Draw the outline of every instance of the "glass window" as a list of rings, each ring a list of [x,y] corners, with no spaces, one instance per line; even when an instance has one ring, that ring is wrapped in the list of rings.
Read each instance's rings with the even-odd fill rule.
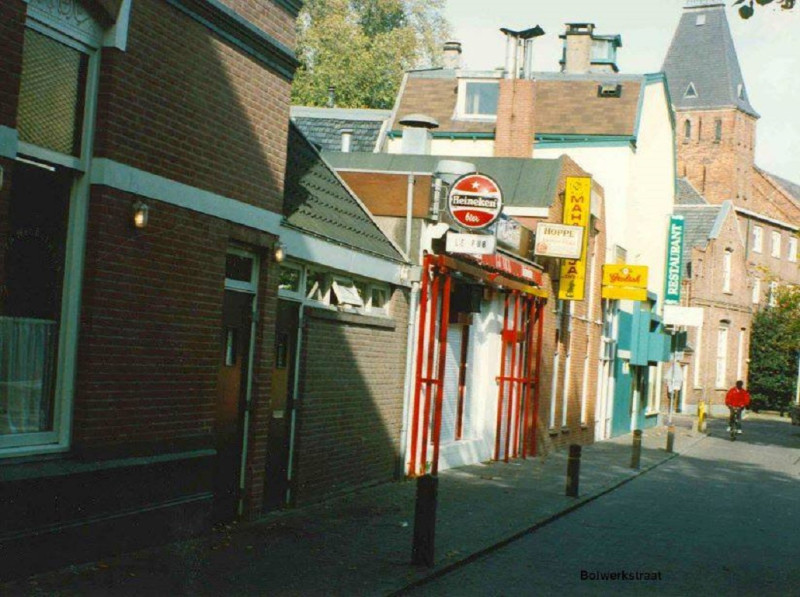
[[[726,374],[727,362],[728,340],[728,326],[721,326],[718,331],[717,357],[716,362],[716,367],[715,386],[718,388],[722,388],[726,387]]]
[[[226,257],[226,271],[225,276],[227,279],[245,282],[251,282],[254,261],[253,257],[232,253],[228,253]]]
[[[793,262],[797,262],[797,253],[798,241],[797,237],[789,237],[788,252],[788,257],[789,261]]]
[[[725,251],[723,258],[723,292],[731,293],[731,275],[732,255],[732,251]]]
[[[281,265],[280,270],[279,291],[295,293],[301,292],[300,291],[302,276],[302,270],[298,267],[287,265]]]
[[[20,87],[18,118],[18,132],[21,141],[72,156],[79,156],[81,148],[81,132],[83,123],[84,99],[88,67],[88,55],[30,29],[25,30],[22,72]]]
[[[775,258],[780,258],[781,254],[781,236],[780,232],[776,231],[772,231],[771,236],[771,256]]]
[[[464,88],[464,105],[463,114],[467,116],[496,116],[497,112],[499,89],[499,84],[493,81],[479,82],[466,82]]]
[[[387,307],[388,301],[388,289],[381,287],[372,287],[371,292],[371,301],[370,305],[372,309],[379,310],[383,310]]]
[[[691,135],[691,122],[688,118],[684,122],[684,139],[686,140],[690,139]]]
[[[364,301],[353,281],[346,278],[335,278],[331,284],[332,294],[330,304],[336,306],[340,305],[360,308],[364,308]]]
[[[715,122],[715,140],[716,142],[720,142],[722,137],[722,120],[720,119],[716,119]]]
[[[761,287],[761,280],[757,278],[753,281],[752,298],[752,303],[757,305],[760,301]]]
[[[325,304],[329,304],[330,298],[330,288],[331,284],[329,275],[319,271],[310,270],[308,273],[307,286],[307,292],[306,297],[310,300],[321,302]]]
[[[753,231],[753,251],[759,253],[763,252],[763,231],[762,227],[758,226],[754,226]]]

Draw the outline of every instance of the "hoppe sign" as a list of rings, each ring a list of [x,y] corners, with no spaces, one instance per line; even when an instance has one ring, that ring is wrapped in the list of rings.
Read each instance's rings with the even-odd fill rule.
[[[464,228],[475,230],[482,229],[493,223],[498,217],[502,208],[502,194],[498,184],[491,178],[482,174],[474,173],[462,176],[453,183],[448,194],[448,211],[456,222]]]

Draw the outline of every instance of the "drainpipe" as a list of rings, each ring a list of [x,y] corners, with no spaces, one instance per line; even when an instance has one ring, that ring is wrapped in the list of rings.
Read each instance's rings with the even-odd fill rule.
[[[408,258],[410,254],[412,235],[413,198],[414,185],[415,183],[415,177],[413,173],[408,174],[407,191],[406,229],[405,232],[405,253]]]
[[[292,406],[290,426],[289,447],[289,451],[287,467],[287,487],[285,501],[288,505],[291,499],[291,484],[293,472],[293,465],[295,445],[296,425],[296,414],[298,402],[298,397],[302,344],[304,321],[304,310],[305,304],[301,303],[299,308],[298,317],[298,325],[294,365],[294,372],[292,384]]]
[[[412,391],[415,382],[414,349],[416,345],[416,335],[417,329],[416,325],[417,309],[419,301],[420,286],[419,282],[413,282],[410,295],[409,314],[407,326],[407,343],[404,393],[400,453],[402,460],[402,465],[399,477],[405,476],[409,460],[408,449],[408,436],[410,425]]]
[[[239,480],[240,490],[240,498],[238,502],[237,511],[238,515],[242,516],[244,512],[244,498],[246,486],[246,478],[247,468],[246,464],[249,445],[249,433],[250,411],[252,404],[252,392],[254,356],[256,343],[257,321],[257,296],[254,296],[252,301],[251,310],[251,315],[247,378],[245,398],[246,402],[246,408],[244,413],[243,430],[244,428]]]

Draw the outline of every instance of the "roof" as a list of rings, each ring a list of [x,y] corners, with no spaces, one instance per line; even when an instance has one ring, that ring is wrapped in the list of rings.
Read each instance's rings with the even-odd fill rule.
[[[292,106],[290,114],[293,121],[308,139],[318,148],[328,150],[340,150],[342,146],[342,130],[348,130],[352,131],[351,151],[374,151],[378,143],[379,137],[384,125],[391,115],[390,110],[355,109],[304,107]]]
[[[664,61],[663,68],[668,80],[672,103],[676,110],[708,109],[726,107],[735,107],[755,117],[760,116],[750,104],[725,12],[725,5],[721,3],[699,3],[691,3],[685,8]]]
[[[685,224],[684,230],[683,263],[688,264],[691,259],[691,248],[705,248],[710,240],[718,236],[722,223],[727,215],[732,209],[732,204],[728,200],[721,205],[696,205],[676,206],[673,214],[683,216]]]
[[[676,205],[707,205],[708,203],[706,199],[702,196],[686,178],[678,178],[676,181],[676,192],[675,201]]]
[[[536,135],[568,135],[635,136],[642,87],[646,80],[646,75],[621,75],[610,73],[567,74],[563,73],[533,73],[536,84],[534,107],[534,123]],[[459,80],[500,80],[499,71],[461,72],[457,75],[455,70],[441,69],[409,72],[400,96],[391,128],[397,130],[399,121],[408,114],[423,113],[436,119],[440,125],[434,134],[461,133],[473,133],[494,134],[495,120],[476,121],[456,118]],[[621,84],[621,97],[600,97],[598,92],[599,85]]]
[[[796,203],[800,203],[800,185],[768,172],[762,170],[762,172],[768,176],[786,192]]]
[[[406,261],[394,244],[384,235],[360,200],[349,191],[346,186],[296,126],[290,124],[289,132],[284,201],[284,215],[286,224],[307,233],[361,252],[401,262]]]
[[[562,169],[562,159],[541,159],[498,157],[464,157],[400,154],[323,152],[323,157],[335,168],[341,170],[357,170],[381,172],[426,173],[436,173],[438,161],[445,160],[463,161],[474,164],[478,171],[491,177],[497,181],[503,193],[504,204],[508,207],[550,207],[556,197],[559,179]]]

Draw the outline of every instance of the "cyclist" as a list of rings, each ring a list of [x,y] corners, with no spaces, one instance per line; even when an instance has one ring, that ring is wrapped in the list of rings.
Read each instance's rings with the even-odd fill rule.
[[[737,434],[741,434],[741,413],[743,408],[749,406],[750,402],[750,395],[748,391],[743,388],[743,381],[739,380],[726,394],[725,403],[730,409],[730,413],[728,431],[735,425]]]

